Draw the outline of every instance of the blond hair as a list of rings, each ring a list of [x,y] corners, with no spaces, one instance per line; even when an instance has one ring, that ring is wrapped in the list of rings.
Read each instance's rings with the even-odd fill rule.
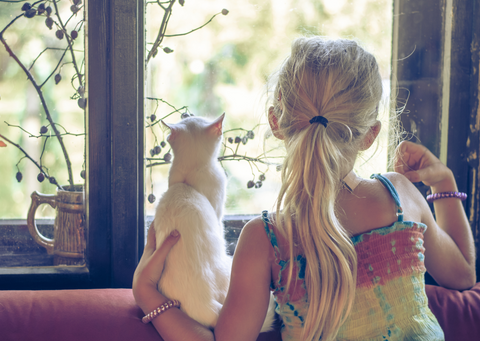
[[[341,186],[341,181],[348,171],[362,145],[363,137],[376,122],[378,113],[378,104],[382,95],[382,84],[377,62],[373,56],[352,40],[328,40],[318,37],[296,39],[292,44],[291,54],[272,78],[274,83],[274,113],[278,120],[279,132],[285,139],[287,153],[282,170],[282,186],[278,196],[275,223],[279,231],[288,238],[290,259],[294,257],[294,240],[299,244],[307,261],[305,277],[309,306],[304,325],[303,340],[333,340],[347,316],[354,301],[357,263],[355,250],[349,234],[342,226],[337,217],[335,203]],[[327,127],[317,123],[310,124],[309,120],[319,115],[328,119]],[[289,262],[289,284],[292,277],[293,262]]]

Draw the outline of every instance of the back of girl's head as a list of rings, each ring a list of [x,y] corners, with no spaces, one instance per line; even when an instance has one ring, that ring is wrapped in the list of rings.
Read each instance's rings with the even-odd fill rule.
[[[382,83],[377,63],[374,57],[353,41],[340,39],[336,40],[329,40],[318,37],[298,38],[292,44],[291,56],[285,61],[278,73],[278,79],[274,94],[275,99],[280,98],[279,102],[274,105],[276,114],[279,119],[279,126],[287,140],[310,125],[309,121],[312,117],[320,115],[328,119],[329,123],[326,131],[332,141],[342,143],[347,142],[351,147],[352,151],[360,149],[359,140],[376,121],[378,112],[378,104],[382,95]]]
[[[291,53],[273,79],[276,83],[274,93],[274,114],[278,120],[279,132],[284,138],[287,151],[282,170],[282,185],[277,201],[277,214],[276,225],[289,239],[298,241],[307,260],[305,276],[309,303],[309,307],[304,326],[304,340],[329,340],[334,338],[352,306],[355,291],[356,269],[356,254],[349,234],[339,222],[335,202],[341,186],[341,179],[352,169],[356,154],[363,148],[363,139],[370,128],[376,123],[382,91],[381,79],[375,58],[352,40],[328,40],[317,37],[296,39],[293,43]],[[328,121],[326,127],[320,123],[309,123],[314,116],[324,116]],[[294,257],[292,241],[289,246],[289,256]],[[289,267],[289,279],[293,274],[293,266]]]

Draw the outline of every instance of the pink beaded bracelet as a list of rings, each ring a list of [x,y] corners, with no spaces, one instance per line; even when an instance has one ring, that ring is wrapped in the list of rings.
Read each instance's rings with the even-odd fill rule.
[[[457,198],[461,200],[462,201],[466,200],[467,196],[467,194],[462,192],[440,192],[442,193],[437,193],[428,195],[426,198],[427,201],[431,203],[436,200],[438,199],[447,198]]]
[[[169,301],[165,303],[164,303],[154,310],[146,315],[142,318],[142,322],[145,324],[149,323],[152,320],[167,310],[173,307],[180,307],[180,302],[177,300],[172,300],[174,301]]]

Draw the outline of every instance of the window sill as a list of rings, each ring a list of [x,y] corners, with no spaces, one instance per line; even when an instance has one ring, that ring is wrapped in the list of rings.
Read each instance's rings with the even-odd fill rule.
[[[29,233],[26,220],[0,220],[0,275],[9,274],[35,274],[84,273],[89,271],[83,266],[53,266],[53,255],[49,255],[46,250],[35,242]],[[232,255],[242,228],[250,220],[256,215],[228,215],[224,217],[225,237],[228,248],[228,252]],[[37,227],[44,236],[48,238],[53,238],[53,219],[36,219]],[[150,226],[154,216],[148,216],[146,219],[146,227]]]
[[[19,267],[8,267],[0,268],[0,276],[7,275],[31,275],[35,274],[48,275],[69,275],[73,274],[80,275],[88,275],[89,272],[87,266],[23,266]]]
[[[0,269],[14,267],[21,269],[33,267],[40,267],[53,266],[53,255],[48,255],[45,248],[42,247],[35,242],[28,231],[26,220],[0,220]],[[53,238],[53,229],[54,219],[37,219],[37,226],[40,232],[47,238]]]

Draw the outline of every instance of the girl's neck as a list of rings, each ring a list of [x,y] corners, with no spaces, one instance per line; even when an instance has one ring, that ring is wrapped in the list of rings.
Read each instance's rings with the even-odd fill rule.
[[[353,192],[360,182],[361,182],[362,178],[358,177],[354,170],[352,169],[343,179],[342,181],[345,188],[351,192]]]

